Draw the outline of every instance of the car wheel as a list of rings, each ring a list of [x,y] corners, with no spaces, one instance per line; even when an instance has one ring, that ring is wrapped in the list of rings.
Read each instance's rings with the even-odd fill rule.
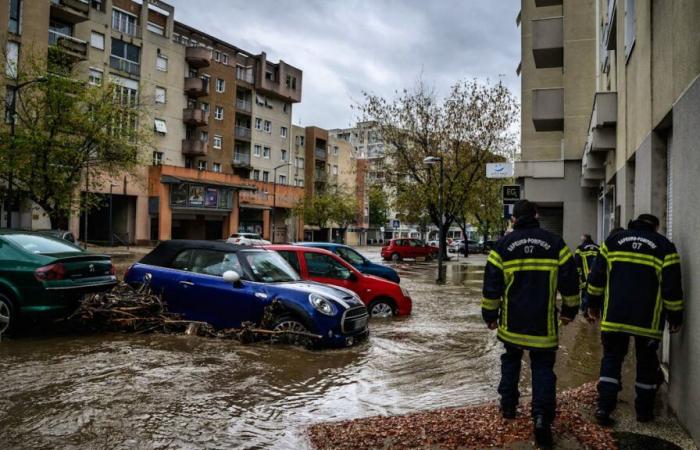
[[[307,337],[298,335],[293,333],[309,333],[309,331],[304,324],[294,317],[289,315],[285,315],[277,319],[272,326],[272,331],[281,332],[292,332],[275,335],[273,335],[272,340],[273,343],[290,345],[297,345],[307,347],[311,344],[310,339]]]
[[[381,299],[383,300],[377,300],[371,303],[369,308],[370,316],[376,318],[387,318],[395,316],[395,310],[393,304],[388,300]]]
[[[16,320],[12,303],[8,297],[0,293],[0,336],[4,334],[9,334]]]
[[[391,256],[391,260],[394,262],[402,261],[401,260],[401,256],[397,253],[393,253]]]

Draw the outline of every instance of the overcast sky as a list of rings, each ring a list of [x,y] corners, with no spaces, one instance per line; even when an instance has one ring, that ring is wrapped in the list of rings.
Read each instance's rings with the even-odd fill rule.
[[[519,0],[230,0],[210,1],[170,0],[176,9],[176,19],[254,53],[265,51],[271,61],[283,60],[303,70],[303,102],[294,106],[293,124],[314,125],[326,128],[349,127],[357,119],[350,106],[362,99],[363,90],[391,97],[395,90],[412,86],[420,76],[440,94],[445,93],[451,84],[460,79],[473,78],[496,81],[501,77],[506,85],[519,97],[519,80],[515,73],[520,57],[519,31],[514,20],[521,4]]]

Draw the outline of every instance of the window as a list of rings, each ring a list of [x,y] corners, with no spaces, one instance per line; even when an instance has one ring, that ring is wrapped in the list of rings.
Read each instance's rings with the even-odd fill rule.
[[[299,260],[298,262],[297,252],[287,251],[278,251],[277,253],[288,262],[291,267],[294,268],[295,271],[299,273],[300,271]]]
[[[153,153],[153,165],[162,165],[163,161],[163,152],[155,151]]]
[[[160,71],[166,72],[168,69],[168,58],[160,54],[156,56],[156,69]]]
[[[284,175],[279,175],[279,179],[278,183],[284,185],[288,184],[287,183],[287,177]]]
[[[221,149],[222,147],[222,136],[218,135],[215,135],[213,138],[213,148],[217,149]]]
[[[214,53],[214,57],[215,61],[220,62],[221,58],[221,54],[220,52],[215,50],[213,53]]]
[[[253,180],[259,181],[260,177],[260,170],[253,170],[252,176]]]
[[[17,68],[19,56],[19,44],[15,42],[11,41],[7,41],[6,48],[6,62],[5,71],[6,75],[10,78],[17,78]]]
[[[256,157],[260,157],[261,153],[261,145],[256,144],[255,146],[254,144],[253,155]]]
[[[91,47],[101,50],[104,50],[105,41],[105,37],[104,34],[93,31],[91,33],[91,37],[90,41]]]
[[[281,127],[280,130],[280,136],[285,139],[287,138],[288,131],[287,127]]]
[[[297,187],[303,187],[304,185],[304,183],[302,179],[298,179],[296,180],[297,182]]]
[[[162,87],[156,87],[155,90],[155,103],[160,104],[165,104],[166,102],[166,89]]]
[[[224,116],[224,108],[220,106],[216,106],[215,108],[215,112],[214,116],[216,120],[223,120]]]
[[[300,168],[304,168],[304,159],[303,157],[299,157],[298,160],[298,167]]]
[[[334,258],[330,256],[322,254],[309,252],[304,254],[308,272],[310,276],[346,280],[350,278],[352,272],[341,263]]]
[[[220,172],[222,171],[220,163],[213,163],[213,172],[221,173]]]
[[[209,104],[205,102],[201,102],[200,105],[200,109],[201,109],[206,112],[209,112],[210,108],[209,109]]]
[[[270,147],[264,146],[263,149],[263,158],[268,159],[270,158]]]
[[[88,77],[89,84],[97,86],[101,86],[103,81],[103,71],[99,69],[94,68],[90,68],[89,71],[89,79]]]
[[[221,61],[223,64],[228,65],[229,61],[229,57],[228,54],[224,53],[222,53],[221,57]]]
[[[217,79],[216,82],[216,91],[220,93],[223,93],[225,90],[225,80],[221,79]]]
[[[264,131],[268,133],[271,133],[272,124],[271,121],[265,120],[264,123]]]
[[[147,29],[148,31],[158,35],[165,36],[165,28],[162,26],[149,21],[148,23],[147,21]]]
[[[110,66],[115,69],[127,72],[131,74],[138,75],[140,71],[140,48],[136,46],[120,40],[118,39],[112,38]]]
[[[337,165],[333,165],[332,170],[332,175],[338,175],[338,167]]]
[[[265,79],[269,81],[273,81],[274,76],[272,71],[268,70],[266,70],[265,73]]]
[[[160,119],[154,119],[155,131],[162,134],[166,134],[167,132],[166,122],[164,120]]]
[[[287,88],[289,88],[293,90],[296,90],[296,77],[290,76],[292,75],[287,75],[286,80],[286,84]]]
[[[192,158],[186,157],[185,160],[185,168],[192,169],[193,167],[193,165]]]
[[[333,155],[336,156],[338,155],[338,146],[333,146]]]
[[[8,31],[15,34],[20,34],[20,28],[21,6],[21,0],[10,0],[9,21],[8,27]]]
[[[284,103],[283,106],[283,111],[284,113],[288,113],[290,108],[290,105],[286,103]]]
[[[263,123],[262,119],[258,118],[256,118],[255,121],[255,126],[256,130],[262,131],[263,129]]]
[[[117,9],[113,9],[112,14],[112,28],[115,30],[129,35],[136,36],[138,32],[137,17],[126,12]]]
[[[636,36],[636,0],[626,0],[624,19],[625,19],[625,53],[626,59],[628,59],[634,47]]]
[[[303,136],[298,136],[296,137],[297,145],[300,146],[304,146],[305,142],[305,137]]]
[[[263,175],[262,180],[264,182],[268,182],[269,180],[269,172],[265,171],[263,171],[262,174]]]
[[[198,160],[198,167],[197,165],[198,170],[202,171],[206,171],[207,169],[207,161],[203,160]]]
[[[256,104],[262,106],[266,105],[265,104],[265,100],[264,97],[260,96],[261,95],[256,95]]]
[[[281,151],[281,161],[287,161],[287,150],[283,149]]]
[[[204,142],[208,142],[208,132],[206,131],[200,131],[200,140]]]
[[[344,260],[350,264],[356,267],[365,263],[366,262],[365,258],[358,253],[354,250],[349,248],[343,247],[338,247],[336,251],[338,255]]]

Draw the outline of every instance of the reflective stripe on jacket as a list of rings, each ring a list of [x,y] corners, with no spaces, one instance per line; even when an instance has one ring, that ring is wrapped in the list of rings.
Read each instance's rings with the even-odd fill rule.
[[[665,319],[672,324],[682,324],[683,296],[679,256],[674,245],[665,237],[655,231],[653,226],[641,221],[633,221],[630,225],[630,229],[619,233],[607,239],[601,248],[588,279],[587,291],[589,295],[591,308],[603,308],[601,326],[602,332],[622,332],[661,340]]]
[[[578,311],[580,301],[578,276],[572,253],[560,237],[539,227],[539,222],[533,218],[524,218],[515,223],[514,231],[500,240],[488,256],[484,277],[482,314],[486,322],[498,321],[498,338],[505,342],[528,349],[556,349],[558,345],[556,296],[558,290],[562,296],[562,315],[573,319]]]
[[[581,290],[585,288],[586,281],[595,260],[599,252],[599,246],[591,242],[580,245],[575,251],[575,260],[577,267],[580,280],[580,284]]]

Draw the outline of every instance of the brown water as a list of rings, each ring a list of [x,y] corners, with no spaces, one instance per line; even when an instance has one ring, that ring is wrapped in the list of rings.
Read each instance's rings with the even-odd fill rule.
[[[0,343],[0,448],[305,448],[304,428],[312,423],[384,414],[401,414],[425,409],[472,404],[496,398],[501,346],[482,324],[479,305],[483,266],[452,263],[448,268],[448,285],[437,287],[433,282],[436,264],[406,263],[399,265],[402,283],[412,294],[415,310],[410,318],[371,322],[370,342],[351,349],[315,352],[260,344],[252,345],[183,336],[133,336],[120,334],[26,337]],[[559,388],[573,387],[595,378],[599,354],[596,333],[580,321],[564,331],[559,367]],[[378,259],[378,250],[368,250],[371,258]],[[526,373],[523,391],[528,393]]]

